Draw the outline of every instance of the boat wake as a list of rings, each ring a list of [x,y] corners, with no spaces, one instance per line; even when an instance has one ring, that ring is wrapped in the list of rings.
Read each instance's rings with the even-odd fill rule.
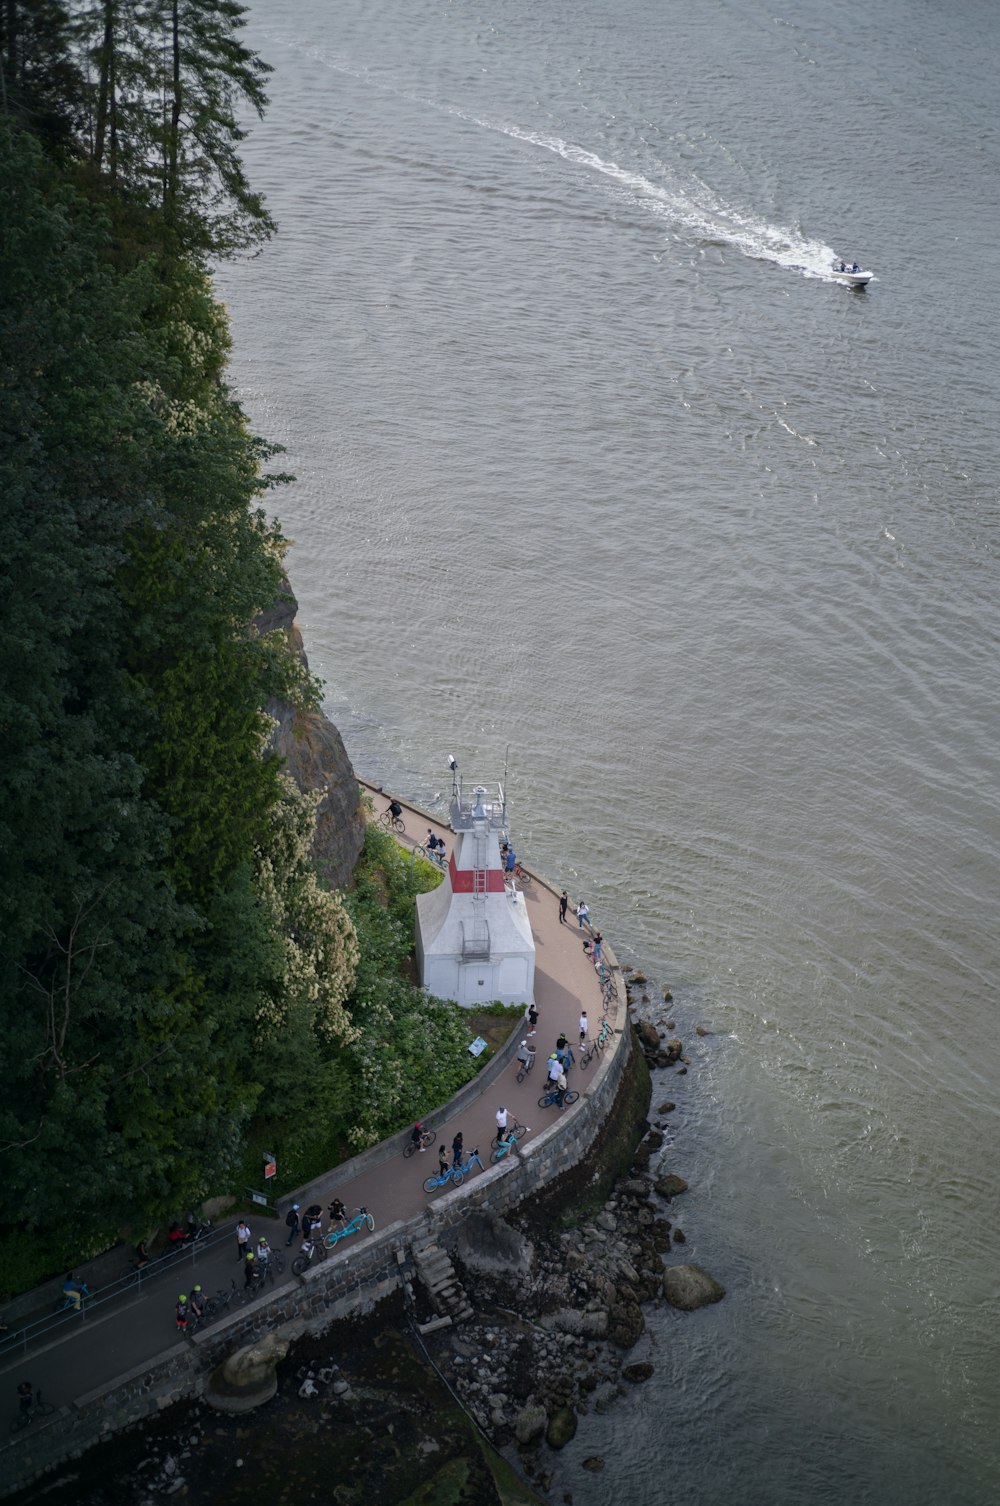
[[[308,48],[310,55],[333,70],[362,80],[368,85],[420,106],[552,154],[595,175],[625,203],[662,221],[671,233],[694,239],[702,247],[729,247],[746,256],[830,282],[835,255],[832,247],[790,228],[771,224],[754,214],[725,203],[712,189],[690,174],[684,183],[657,182],[639,171],[625,167],[561,137],[528,129],[506,121],[481,117],[462,108],[403,90],[372,76],[370,69],[334,60],[322,49]],[[657,170],[669,175],[669,168],[657,162]]]
[[[822,241],[811,239],[788,227],[773,225],[753,214],[738,210],[719,199],[708,187],[693,177],[684,185],[657,183],[642,173],[619,165],[569,141],[509,124],[467,116],[461,111],[449,111],[481,126],[552,153],[603,178],[630,204],[658,217],[673,230],[687,233],[706,246],[730,247],[747,256],[829,281],[835,251]]]

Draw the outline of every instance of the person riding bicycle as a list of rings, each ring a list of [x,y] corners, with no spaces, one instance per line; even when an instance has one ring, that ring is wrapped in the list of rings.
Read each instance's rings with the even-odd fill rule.
[[[140,1240],[136,1245],[134,1251],[134,1261],[136,1269],[140,1269],[149,1264],[152,1258],[149,1253],[145,1242]]]
[[[498,1143],[503,1143],[508,1137],[508,1112],[506,1106],[500,1106],[496,1112],[497,1136]]]
[[[347,1210],[343,1202],[338,1198],[334,1198],[329,1206],[328,1215],[330,1222],[346,1223],[348,1215]]]
[[[187,1235],[176,1221],[170,1227],[167,1238],[170,1249],[177,1249],[187,1241]]]
[[[418,1121],[414,1124],[410,1138],[414,1148],[422,1153],[426,1149],[422,1143],[424,1132],[422,1123]]]
[[[79,1312],[82,1306],[83,1298],[91,1295],[90,1291],[86,1284],[78,1279],[74,1273],[70,1272],[66,1275],[63,1285],[64,1307],[72,1307]]]
[[[189,1314],[188,1298],[186,1294],[179,1294],[175,1309],[175,1321],[177,1330],[182,1333],[186,1333],[187,1329]]]
[[[35,1405],[35,1395],[33,1386],[30,1381],[25,1380],[18,1384],[17,1390],[21,1415],[29,1414]]]
[[[520,1044],[517,1055],[517,1060],[523,1068],[527,1068],[532,1065],[535,1053],[535,1048],[529,1044],[528,1040],[523,1040]]]
[[[271,1256],[271,1249],[265,1236],[260,1236],[256,1248],[256,1260],[265,1268]]]
[[[389,802],[388,812],[392,820],[399,820],[402,816],[402,808],[397,800],[393,799]]]
[[[196,1320],[203,1320],[206,1312],[206,1303],[201,1285],[196,1283],[192,1289],[188,1302],[191,1314]]]
[[[448,1176],[450,1169],[445,1148],[442,1145],[439,1149],[439,1170],[438,1175],[443,1178]]]

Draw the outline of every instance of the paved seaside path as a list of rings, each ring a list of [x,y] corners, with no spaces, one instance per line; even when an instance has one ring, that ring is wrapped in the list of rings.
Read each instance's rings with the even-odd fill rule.
[[[536,946],[535,999],[539,1012],[536,1067],[520,1086],[515,1082],[516,1060],[498,1067],[495,1058],[475,1080],[480,1091],[464,1089],[455,1114],[428,1103],[421,1117],[437,1130],[433,1149],[406,1159],[400,1154],[405,1137],[396,1136],[322,1176],[307,1187],[278,1197],[278,1221],[245,1204],[254,1239],[262,1233],[284,1250],[287,1232],[281,1219],[291,1201],[320,1203],[324,1209],[335,1194],[351,1209],[365,1205],[376,1219],[376,1230],[396,1220],[418,1217],[437,1195],[423,1193],[422,1180],[437,1169],[437,1145],[449,1147],[456,1130],[462,1130],[466,1153],[477,1147],[487,1168],[499,1104],[536,1133],[557,1119],[559,1110],[537,1106],[546,1080],[545,1062],[562,1030],[577,1053],[579,1010],[586,1008],[594,1035],[603,1014],[597,973],[582,948],[589,931],[581,931],[571,908],[566,925],[559,922],[558,894],[535,877],[522,891]],[[241,1275],[234,1235],[173,1264],[171,1268],[116,1299],[97,1306],[26,1349],[12,1347],[23,1320],[7,1319],[11,1332],[4,1335],[0,1366],[7,1402],[0,1415],[14,1414],[16,1382],[27,1377],[57,1406],[71,1405],[74,1400],[149,1362],[178,1341],[172,1316],[177,1294],[199,1281],[208,1295]],[[452,832],[397,796],[404,809],[404,847],[424,842],[429,828],[445,839],[450,857]],[[93,1288],[114,1278],[128,1255],[102,1256],[99,1275],[86,1265],[78,1267]],[[385,810],[390,797],[366,785],[374,800],[376,820]],[[329,1253],[332,1262],[348,1252],[359,1236],[351,1236]],[[620,986],[617,1016],[610,1014],[611,1024],[624,1025],[624,988]],[[569,1073],[570,1087],[584,1087],[578,1067]],[[293,1281],[289,1260],[277,1286]],[[224,1226],[235,1231],[238,1211]],[[31,1317],[51,1311],[49,1302]],[[298,1241],[287,1254],[297,1254]]]

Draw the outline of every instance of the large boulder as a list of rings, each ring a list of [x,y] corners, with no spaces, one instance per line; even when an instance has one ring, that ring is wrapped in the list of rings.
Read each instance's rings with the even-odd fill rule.
[[[599,1339],[604,1338],[608,1333],[609,1317],[608,1312],[601,1309],[587,1312],[572,1308],[564,1308],[539,1318],[539,1325],[549,1331],[560,1332],[586,1338]]]
[[[514,1423],[514,1433],[519,1444],[528,1445],[541,1436],[547,1425],[547,1415],[543,1406],[536,1404],[529,1404],[522,1408]]]
[[[205,1392],[205,1399],[218,1410],[233,1414],[238,1414],[251,1410],[272,1398],[277,1390],[276,1366],[287,1354],[289,1343],[272,1332],[265,1335],[258,1343],[240,1348],[227,1358],[210,1376]]]
[[[577,1416],[571,1407],[565,1406],[557,1409],[549,1419],[546,1435],[546,1440],[550,1447],[556,1450],[561,1449],[569,1443],[577,1431]]]
[[[530,1270],[533,1254],[532,1244],[494,1212],[487,1210],[471,1214],[462,1226],[457,1243],[457,1255],[468,1268],[487,1273],[502,1272],[513,1274],[525,1274]]]
[[[365,837],[366,819],[360,800],[358,781],[338,730],[320,711],[302,711],[285,701],[271,700],[266,709],[277,724],[269,746],[282,757],[288,772],[303,792],[322,791],[323,797],[317,809],[312,855],[325,881],[335,889],[348,885]],[[298,604],[288,581],[284,579],[277,602],[255,619],[253,629],[260,635],[282,631],[308,671],[308,664],[301,635],[295,623]]]
[[[655,1027],[647,1020],[638,1020],[635,1025],[636,1033],[643,1048],[650,1051],[656,1051],[659,1047],[659,1035]]]
[[[684,1178],[676,1174],[669,1174],[658,1179],[655,1184],[655,1189],[657,1193],[668,1201],[687,1190],[689,1185]]]
[[[705,1305],[717,1302],[725,1296],[725,1288],[699,1266],[692,1264],[669,1267],[663,1274],[663,1292],[666,1299],[672,1306],[683,1311],[692,1311]]]

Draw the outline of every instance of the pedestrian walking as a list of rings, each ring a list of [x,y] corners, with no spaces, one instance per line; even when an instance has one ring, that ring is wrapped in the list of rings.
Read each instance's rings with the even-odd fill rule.
[[[527,1017],[530,1028],[529,1034],[533,1034],[536,1029],[539,1016],[539,1011],[533,1002],[529,1007]]]
[[[288,1238],[286,1242],[286,1247],[291,1245],[299,1229],[299,1204],[294,1203],[288,1211],[286,1215],[285,1222],[289,1230]]]
[[[458,1131],[455,1136],[452,1143],[453,1161],[453,1166],[457,1167],[461,1162],[463,1154],[463,1137],[462,1132]]]
[[[240,1218],[236,1229],[237,1249],[237,1259],[243,1262],[249,1249],[252,1236],[251,1230],[245,1218]]]
[[[175,1320],[177,1332],[186,1333],[187,1331],[189,1312],[187,1294],[179,1294],[175,1308]]]
[[[577,906],[576,912],[578,920],[578,925],[581,930],[589,920],[589,908],[584,900],[581,900]]]
[[[588,1018],[585,1010],[581,1012],[579,1020],[579,1032],[580,1046],[584,1045],[587,1037],[588,1027]]]
[[[559,902],[559,922],[565,925],[569,901],[567,891],[564,889],[561,894]]]

